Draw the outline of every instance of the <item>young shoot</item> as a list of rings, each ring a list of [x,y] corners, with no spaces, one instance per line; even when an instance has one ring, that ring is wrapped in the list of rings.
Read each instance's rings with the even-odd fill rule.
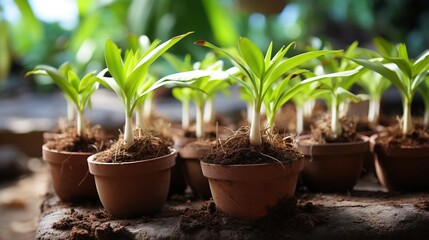
[[[342,77],[347,77],[357,73],[357,70],[352,70],[322,75],[309,77],[302,81],[298,78],[292,78],[300,74],[304,74],[307,70],[298,70],[290,74],[276,85],[273,85],[272,89],[269,90],[264,102],[266,109],[266,113],[270,129],[272,130],[274,126],[275,115],[286,102],[291,99],[299,93],[301,94],[307,88],[314,87],[315,82],[317,85],[321,80],[329,78]]]
[[[252,145],[262,145],[261,120],[261,108],[265,99],[270,97],[269,94],[273,84],[286,73],[290,70],[310,60],[323,55],[334,52],[335,51],[324,50],[309,52],[294,56],[290,58],[284,59],[285,54],[293,44],[293,42],[286,47],[284,46],[272,57],[272,51],[273,43],[269,45],[266,55],[264,56],[259,48],[247,38],[241,37],[238,42],[239,55],[235,56],[226,50],[217,47],[206,41],[197,41],[196,44],[214,49],[224,53],[241,72],[245,76],[245,80],[232,76],[233,79],[251,95],[253,104],[252,118],[249,137]]]
[[[174,93],[178,99],[189,99],[195,103],[196,109],[196,135],[199,140],[204,136],[204,131],[203,133],[205,123],[204,118],[204,114],[206,103],[212,99],[216,93],[225,89],[228,85],[228,81],[229,75],[222,71],[223,63],[218,61],[214,61],[210,66],[206,57],[202,62],[197,62],[193,65],[196,70],[190,71],[188,73],[197,73],[194,78],[196,81],[188,85],[189,89],[183,89]],[[207,56],[211,57],[210,55]]]
[[[424,129],[428,129],[429,125],[429,84],[429,77],[426,77],[426,80],[421,84],[419,86],[418,90],[420,94],[422,97],[424,104],[424,110],[423,123]]]
[[[340,123],[340,114],[341,106],[346,107],[350,100],[356,102],[362,100],[364,96],[356,95],[349,91],[350,87],[358,80],[363,73],[361,66],[357,67],[348,58],[356,55],[361,52],[357,50],[358,42],[353,42],[347,49],[342,57],[338,61],[338,56],[324,56],[322,60],[323,64],[318,65],[313,71],[318,75],[324,75],[328,73],[335,73],[353,71],[354,74],[343,76],[334,76],[320,81],[321,85],[316,93],[318,96],[325,95],[324,99],[327,103],[329,107],[331,120],[330,126],[333,138],[339,137],[342,133],[342,127]]]
[[[429,73],[429,50],[427,50],[423,53],[414,61],[409,59],[406,45],[402,43],[395,46],[382,39],[376,39],[375,42],[378,52],[382,55],[382,62],[378,61],[379,59],[366,60],[364,59],[351,59],[355,62],[381,75],[392,83],[399,91],[402,97],[403,111],[402,121],[400,126],[404,135],[408,133],[413,129],[411,119],[411,105],[413,96],[421,84],[425,81],[426,77]],[[424,92],[423,96],[429,94],[429,92]]]
[[[121,57],[121,51],[113,41],[107,39],[105,46],[105,57],[107,68],[102,71],[98,74],[101,83],[106,87],[114,91],[123,103],[125,115],[124,140],[124,144],[127,149],[134,144],[134,140],[132,122],[133,113],[136,107],[144,101],[146,95],[158,88],[167,84],[179,84],[183,83],[179,76],[173,74],[157,80],[154,82],[145,81],[147,78],[148,69],[153,62],[170,48],[182,39],[192,33],[190,32],[185,34],[177,36],[159,45],[155,44],[142,56],[137,52],[129,51],[123,61]],[[105,74],[108,71],[112,77],[106,77]]]
[[[384,92],[391,86],[391,82],[385,79],[379,74],[375,72],[371,71],[366,71],[356,83],[360,86],[366,91],[369,98],[369,105],[367,118],[368,122],[374,126],[378,124],[379,120],[381,98]]]
[[[85,135],[85,124],[84,115],[85,109],[90,101],[90,97],[95,91],[98,87],[98,78],[94,76],[94,73],[89,73],[85,75],[82,79],[80,79],[70,64],[66,62],[57,69],[50,66],[43,65],[39,65],[35,67],[35,69],[27,73],[26,76],[34,74],[39,75],[45,75],[50,77],[63,92],[67,101],[73,103],[75,107],[77,113],[76,124],[77,135],[81,137]]]

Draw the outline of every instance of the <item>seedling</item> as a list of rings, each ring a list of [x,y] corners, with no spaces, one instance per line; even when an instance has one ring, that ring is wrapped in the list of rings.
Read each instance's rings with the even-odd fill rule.
[[[238,67],[246,79],[245,80],[232,76],[233,79],[242,87],[247,90],[252,97],[253,101],[253,107],[250,131],[250,141],[252,145],[262,145],[261,122],[261,108],[265,98],[270,98],[270,91],[274,83],[286,73],[299,65],[317,57],[330,53],[336,52],[329,50],[323,50],[304,53],[287,59],[283,59],[286,53],[293,44],[293,42],[286,47],[282,47],[272,58],[272,42],[269,46],[265,57],[259,48],[247,38],[241,37],[238,42],[239,53],[237,57],[225,50],[215,46],[207,41],[197,41],[196,44],[214,49],[224,53],[230,59],[232,63]],[[309,83],[304,81],[297,85],[286,94],[291,97],[298,92],[300,86]],[[289,80],[286,77],[285,81]]]
[[[84,111],[90,101],[90,97],[95,91],[98,87],[98,78],[94,76],[94,73],[89,73],[85,75],[82,79],[80,79],[69,63],[65,63],[57,69],[50,66],[42,65],[36,66],[35,69],[27,73],[26,76],[34,74],[38,75],[42,75],[49,76],[58,86],[64,94],[68,102],[70,102],[74,104],[77,113],[76,124],[77,136],[83,136],[85,132]]]
[[[175,97],[188,105],[190,101],[194,101],[196,108],[196,135],[199,139],[203,137],[203,131],[205,122],[204,119],[204,113],[208,102],[211,102],[217,92],[225,90],[229,85],[227,80],[230,76],[228,74],[222,71],[223,65],[223,61],[216,61],[213,54],[207,54],[204,60],[200,62],[196,62],[192,67],[196,70],[188,71],[190,74],[194,73],[194,82],[188,85],[189,88],[185,88],[177,90],[174,88],[173,93]],[[186,61],[184,64],[188,64]]]
[[[154,43],[143,56],[133,52],[132,50],[128,52],[123,62],[121,56],[121,51],[113,41],[107,39],[105,46],[105,57],[107,68],[102,71],[98,74],[101,83],[106,87],[114,91],[119,97],[123,104],[125,112],[124,143],[127,149],[134,143],[132,120],[133,113],[136,107],[143,102],[146,95],[158,88],[167,84],[182,84],[181,75],[176,74],[170,75],[152,82],[145,81],[148,71],[149,66],[159,57],[165,52],[179,41],[191,33],[191,32],[177,36],[157,46]],[[105,74],[108,70],[112,77],[106,77]]]
[[[367,118],[368,122],[374,126],[378,123],[379,119],[379,115],[381,98],[384,92],[391,86],[391,82],[385,79],[379,74],[375,72],[371,71],[366,71],[368,72],[363,73],[360,79],[356,83],[364,89],[367,93],[369,100],[369,106]]]
[[[408,133],[413,129],[411,119],[411,105],[413,96],[419,87],[424,81],[429,72],[429,50],[427,50],[418,57],[417,60],[413,61],[409,59],[406,45],[402,43],[395,46],[382,39],[378,39],[375,41],[378,51],[382,57],[382,62],[378,61],[381,59],[364,60],[366,59],[351,59],[355,62],[373,71],[378,73],[391,82],[399,91],[402,98],[403,110],[403,114],[400,126],[404,135]],[[429,92],[425,92],[423,95],[429,94]]]

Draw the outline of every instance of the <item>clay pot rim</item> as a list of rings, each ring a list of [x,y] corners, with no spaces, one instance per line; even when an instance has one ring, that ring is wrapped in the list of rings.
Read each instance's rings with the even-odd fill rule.
[[[142,160],[128,162],[124,162],[110,163],[94,161],[93,159],[102,152],[97,153],[92,155],[88,157],[87,162],[92,164],[108,166],[109,165],[128,165],[145,162],[147,163],[149,162],[156,161],[163,158],[167,158],[175,154],[177,154],[177,150],[174,148],[168,148],[170,149],[170,153],[166,155],[160,156],[160,157]]]
[[[400,145],[396,146],[391,146],[388,144],[384,144],[377,141],[379,137],[387,137],[387,133],[383,133],[381,134],[375,134],[370,137],[371,148],[376,152],[382,154],[383,154],[389,157],[401,157],[411,159],[419,159],[414,155],[418,154],[421,158],[422,157],[426,158],[429,157],[429,145],[418,145],[410,147],[405,147]]]
[[[254,163],[248,164],[236,164],[226,165],[210,163],[207,163],[200,160],[201,164],[203,164],[209,166],[222,166],[227,168],[230,167],[262,167],[270,165],[278,164],[281,165],[285,165],[302,160],[305,158],[303,157],[295,160],[291,160],[287,162],[282,162],[283,164],[279,163],[281,162],[264,163],[252,164]]]
[[[311,136],[309,135],[302,135],[298,137],[297,138],[297,144],[303,146],[311,146],[315,147],[326,146],[346,146],[353,145],[358,143],[360,144],[364,144],[370,141],[370,137],[364,135],[358,134],[358,138],[362,140],[360,141],[352,142],[326,143],[319,143],[313,144],[303,143],[299,141],[302,140],[307,139]]]
[[[282,165],[277,162],[272,163],[252,164],[241,164],[229,165],[213,164],[201,162],[202,172],[203,170],[203,175],[209,179],[217,180],[230,181],[251,181],[249,182],[271,179],[275,179],[283,177],[289,175],[293,174],[297,174],[301,171],[304,164],[304,158],[299,158],[301,159],[291,161]],[[254,175],[258,175],[258,180],[254,179]]]
[[[47,143],[46,143],[42,145],[42,149],[43,151],[47,151],[52,153],[61,154],[70,155],[74,155],[89,156],[96,154],[100,152],[77,152],[63,151],[59,150],[51,149],[47,147]]]

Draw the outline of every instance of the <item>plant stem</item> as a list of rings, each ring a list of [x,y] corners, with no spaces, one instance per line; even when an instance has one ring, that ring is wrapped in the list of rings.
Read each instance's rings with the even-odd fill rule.
[[[203,117],[204,111],[204,104],[196,104],[196,135],[198,139],[201,139],[203,136],[203,127],[204,121]]]
[[[144,102],[143,113],[143,117],[145,120],[149,120],[152,114],[153,104],[153,93],[149,93],[146,98]]]
[[[85,127],[84,116],[84,112],[82,111],[77,111],[77,120],[76,124],[77,134],[79,136],[83,136],[85,132]]]
[[[208,124],[210,123],[214,123],[215,119],[214,118],[215,114],[214,113],[214,99],[208,99],[205,104],[204,107],[204,123]]]
[[[254,104],[255,108],[254,106],[252,117],[250,133],[250,143],[253,145],[260,145],[262,144],[262,140],[260,128],[260,107],[259,110],[256,104]]]
[[[411,101],[405,98],[404,99],[403,109],[402,126],[402,133],[405,134],[406,134],[411,131],[412,127],[411,116]]]
[[[331,103],[331,128],[333,135],[335,138],[341,135],[342,133],[342,129],[339,120],[339,113],[338,115],[339,109],[339,104],[337,104],[337,100],[334,95]]]
[[[186,100],[182,102],[182,128],[184,129],[188,129],[189,127],[190,122],[189,115],[189,106],[190,102]]]
[[[253,112],[253,103],[248,103],[246,104],[247,108],[247,119],[248,123],[251,123],[252,122]]]
[[[424,114],[423,123],[425,130],[429,125],[429,104],[427,105],[426,105]]]
[[[378,123],[380,104],[380,98],[378,97],[371,97],[369,101],[369,105],[368,114],[367,119],[368,117],[368,122],[374,125],[375,125]]]
[[[314,100],[308,100],[303,103],[303,116],[305,117],[309,117],[307,118],[311,117],[314,107],[316,103],[316,101]]]
[[[126,115],[124,130],[124,142],[127,149],[134,144],[133,128],[132,123],[132,115],[126,114],[125,117]]]
[[[67,100],[66,99],[67,105],[67,119],[69,122],[73,122],[75,119],[75,107],[73,103],[71,101]]]
[[[143,104],[138,104],[140,105],[137,105],[135,109],[136,113],[136,126],[140,128],[142,128],[144,124],[143,125],[144,113],[144,109]]]
[[[299,106],[298,104],[295,104],[296,112],[296,132],[298,135],[302,133],[304,128],[304,113],[303,106]]]

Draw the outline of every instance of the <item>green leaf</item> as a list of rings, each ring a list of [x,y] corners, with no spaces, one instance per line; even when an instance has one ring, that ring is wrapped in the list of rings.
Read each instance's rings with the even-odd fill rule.
[[[258,78],[262,78],[261,77],[264,71],[265,66],[264,65],[264,57],[262,53],[258,47],[247,38],[243,37],[241,37],[238,44],[241,56],[252,71]]]
[[[359,59],[350,59],[353,61],[380,74],[381,75],[392,82],[403,94],[407,94],[407,88],[405,84],[398,76],[395,72],[386,67],[382,64],[378,62],[373,62],[369,60]]]
[[[420,72],[422,73],[418,74],[412,83],[411,88],[412,93],[414,93],[419,86],[420,85],[421,85],[423,81],[425,81],[426,78],[429,74],[429,69],[428,71]],[[429,91],[428,93],[425,94],[429,95]]]
[[[98,75],[97,73],[98,80],[103,86],[109,89],[114,91],[120,98],[123,103],[125,103],[127,98],[122,89],[115,80],[111,77],[106,77],[104,76],[108,70],[106,67],[104,70],[102,70]]]
[[[412,74],[411,65],[406,59],[399,57],[393,57],[383,56],[383,58],[387,59],[387,60],[392,62],[397,65],[399,69],[400,69],[405,73],[408,78],[412,78]]]
[[[111,75],[117,83],[118,86],[123,87],[125,83],[124,84],[126,77],[124,70],[120,54],[120,50],[117,46],[112,40],[108,39],[106,42],[105,47],[105,59],[108,70]]]
[[[391,43],[386,40],[382,38],[375,38],[373,42],[376,49],[379,53],[385,56],[392,56],[392,55],[394,51],[394,47]]]
[[[313,51],[300,54],[282,61],[274,70],[271,77],[275,79],[278,79],[279,77],[287,72],[293,68],[298,66],[315,58],[328,54],[341,52],[341,49],[340,51],[336,50],[321,50],[317,51]]]
[[[416,76],[423,71],[428,69],[429,67],[429,50],[427,50],[420,56],[419,56],[412,66],[412,70],[413,76]]]
[[[405,44],[404,43],[400,43],[398,47],[398,51],[399,57],[403,59],[408,63],[410,62],[408,55],[407,48]]]
[[[270,42],[270,44],[268,48],[265,56],[264,61],[265,66],[270,66],[271,59],[272,53],[273,42]]]
[[[359,102],[361,99],[361,97],[357,95],[356,95],[349,91],[343,88],[340,87],[335,89],[335,94],[339,100],[339,102],[343,102],[348,99],[352,100],[354,102]]]

